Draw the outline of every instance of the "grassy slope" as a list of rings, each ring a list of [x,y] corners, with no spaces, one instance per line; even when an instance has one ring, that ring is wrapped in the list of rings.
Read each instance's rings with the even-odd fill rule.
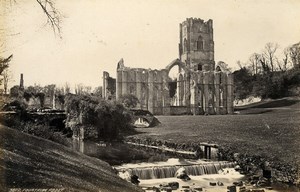
[[[27,188],[66,188],[70,190],[79,191],[141,191],[131,184],[119,178],[108,164],[102,161],[71,150],[61,145],[39,138],[29,135],[20,132],[0,125],[0,189],[20,187]]]
[[[300,164],[300,102],[299,98],[293,99],[286,99],[286,103],[282,100],[276,102],[272,101],[269,105],[265,102],[260,105],[252,106],[249,108],[244,107],[239,115],[226,115],[204,116],[159,116],[158,118],[161,123],[159,127],[138,129],[141,133],[137,137],[149,137],[183,143],[194,142],[208,142],[230,147],[239,152],[266,156],[270,158],[290,163],[296,163]],[[256,112],[259,114],[251,114]]]

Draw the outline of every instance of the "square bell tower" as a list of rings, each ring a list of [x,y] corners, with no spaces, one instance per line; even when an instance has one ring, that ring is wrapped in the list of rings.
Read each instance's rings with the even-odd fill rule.
[[[179,53],[179,57],[181,61],[185,63],[188,68],[194,71],[212,71],[215,69],[214,52],[213,29],[213,22],[210,18],[206,23],[204,20],[196,18],[188,18],[180,24],[180,34]]]

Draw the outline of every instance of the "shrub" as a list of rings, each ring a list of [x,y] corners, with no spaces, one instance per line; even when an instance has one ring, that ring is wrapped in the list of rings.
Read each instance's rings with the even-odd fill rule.
[[[244,99],[250,96],[254,96],[264,98],[262,99],[269,98],[275,99],[280,98],[288,96],[289,88],[296,86],[300,87],[300,69],[293,69],[285,71],[279,71],[269,72],[261,74],[252,75],[246,68],[242,68],[234,72],[235,96],[236,99]]]
[[[127,95],[122,95],[120,98],[120,102],[123,103],[124,106],[128,108],[135,108],[139,102],[138,98],[134,95],[130,94],[125,94]]]
[[[66,127],[70,127],[73,129],[77,129],[82,126],[87,128],[94,127],[97,131],[98,135],[97,136],[98,139],[107,140],[112,140],[121,138],[123,134],[132,129],[131,122],[131,116],[127,109],[121,104],[114,101],[106,101],[98,97],[91,96],[85,95],[76,95],[70,94],[66,96],[65,102],[66,110],[68,116],[66,122]]]
[[[23,132],[26,133],[39,137],[56,142],[62,144],[69,147],[70,143],[66,137],[60,132],[55,132],[51,130],[49,126],[43,124],[39,124],[28,122],[24,122],[18,129]]]

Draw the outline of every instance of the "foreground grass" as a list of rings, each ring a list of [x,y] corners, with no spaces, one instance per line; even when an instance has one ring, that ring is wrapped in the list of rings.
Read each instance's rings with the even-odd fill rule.
[[[101,191],[105,192],[118,191],[141,191],[131,184],[123,180],[116,175],[111,167],[106,163],[102,161],[71,150],[59,144],[40,138],[29,135],[0,125],[0,191],[4,191],[10,188],[38,188],[42,189],[49,188],[67,189],[67,191]]]
[[[135,136],[142,138],[146,137],[180,143],[189,143],[206,142],[218,144],[222,146],[231,148],[234,151],[245,154],[267,157],[269,159],[295,165],[300,165],[300,98],[289,98],[284,100],[274,101],[268,103],[264,102],[260,105],[251,106],[250,108],[244,107],[235,115],[196,116],[157,116],[162,125],[152,128],[146,128],[136,129],[141,133]]]

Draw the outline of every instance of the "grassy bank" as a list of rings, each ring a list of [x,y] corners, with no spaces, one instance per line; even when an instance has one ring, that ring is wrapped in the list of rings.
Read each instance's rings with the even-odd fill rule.
[[[206,142],[218,144],[229,148],[233,151],[249,155],[261,156],[265,157],[269,160],[285,163],[292,165],[300,165],[300,98],[288,98],[284,100],[265,102],[247,107],[240,108],[238,114],[232,115],[196,116],[157,116],[162,125],[152,128],[143,128],[137,129],[140,133],[135,137],[156,139],[179,143],[189,143]]]
[[[35,137],[0,125],[0,171],[1,175],[0,180],[0,188],[4,190],[10,188],[42,188],[40,189],[50,188],[67,189],[73,191],[141,191],[131,184],[123,180],[116,175],[111,167],[106,163],[102,161],[71,150],[59,144],[41,138]]]

